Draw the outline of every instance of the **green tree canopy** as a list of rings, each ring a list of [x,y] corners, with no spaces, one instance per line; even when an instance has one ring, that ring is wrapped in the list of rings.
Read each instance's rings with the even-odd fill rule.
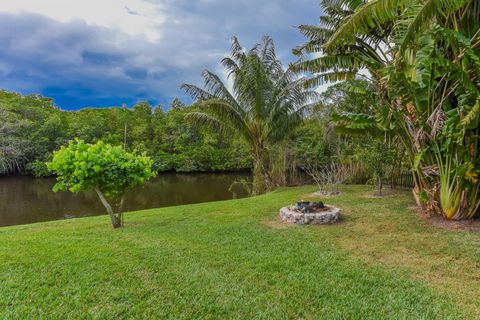
[[[223,134],[206,128],[199,130],[185,119],[185,114],[192,111],[197,111],[197,107],[184,105],[180,108],[163,111],[161,106],[153,107],[146,102],[140,102],[132,107],[86,108],[75,111],[61,110],[52,105],[52,100],[37,95],[27,96],[0,90],[0,175],[16,174],[32,174],[38,177],[51,174],[45,166],[45,162],[50,161],[54,150],[67,145],[69,140],[78,138],[88,143],[94,143],[100,140],[111,145],[122,145],[127,150],[145,151],[155,161],[154,168],[158,171],[195,172],[200,171],[225,171],[250,169],[252,165],[247,146],[239,137]],[[175,104],[182,104],[177,98]]]
[[[76,192],[94,190],[109,213],[114,229],[123,225],[122,213],[123,197],[127,189],[142,184],[150,178],[155,176],[151,169],[153,162],[149,157],[128,152],[121,147],[114,147],[100,141],[94,144],[88,144],[79,139],[69,142],[68,147],[63,147],[54,153],[53,160],[47,164],[48,169],[57,175],[57,182],[54,187],[54,191],[65,190]],[[107,198],[112,199],[120,199],[120,205],[119,212],[115,214]]]

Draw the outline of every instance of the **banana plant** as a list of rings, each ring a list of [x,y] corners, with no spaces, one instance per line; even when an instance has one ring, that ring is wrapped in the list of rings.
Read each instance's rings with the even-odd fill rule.
[[[478,98],[480,94],[480,5],[479,1],[455,0],[379,0],[367,1],[345,0],[324,0],[322,4],[326,15],[317,27],[301,26],[300,30],[309,38],[308,42],[295,50],[300,56],[298,71],[313,73],[311,84],[319,80],[339,80],[347,74],[357,76],[360,70],[365,69],[382,102],[376,108],[386,109],[395,135],[404,146],[412,167],[415,179],[415,193],[422,196],[430,209],[444,214],[447,219],[460,219],[472,217],[478,211],[480,195],[477,177],[480,166],[478,159],[479,137],[478,119],[480,114]],[[306,58],[308,54],[317,56],[310,59]]]

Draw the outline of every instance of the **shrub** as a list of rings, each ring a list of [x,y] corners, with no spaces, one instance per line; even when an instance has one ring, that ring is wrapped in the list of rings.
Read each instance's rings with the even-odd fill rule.
[[[155,175],[151,169],[153,162],[149,157],[128,152],[121,147],[114,147],[101,141],[94,144],[86,144],[83,140],[69,141],[68,146],[56,151],[51,162],[47,163],[47,168],[57,176],[57,182],[54,187],[54,191],[65,190],[76,192],[91,190],[95,191],[109,214],[114,228],[123,227],[123,205],[124,195],[127,189],[142,184],[147,180]],[[110,200],[119,200],[119,207],[117,213],[113,211]]]

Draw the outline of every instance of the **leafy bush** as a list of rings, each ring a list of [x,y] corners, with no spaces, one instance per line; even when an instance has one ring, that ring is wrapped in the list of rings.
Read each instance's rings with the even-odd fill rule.
[[[122,205],[124,195],[127,189],[143,183],[155,175],[151,169],[153,162],[149,157],[128,152],[121,147],[113,147],[100,141],[95,144],[87,144],[83,141],[78,139],[70,141],[67,147],[63,147],[54,153],[52,161],[46,164],[49,170],[57,175],[57,182],[54,187],[54,191],[65,190],[75,192],[95,190],[110,216],[114,228],[122,227],[123,223]],[[120,199],[120,207],[116,215],[107,199]]]
[[[248,169],[252,167],[251,158],[245,148],[220,148],[210,145],[203,145],[199,146],[195,145],[180,149],[177,153],[168,153],[160,150],[154,157],[154,170],[161,172],[171,171],[184,172],[226,171],[231,171]]]
[[[395,150],[391,149],[382,141],[376,139],[372,139],[368,144],[364,144],[359,148],[358,153],[361,159],[365,163],[366,163],[370,171],[373,175],[374,179],[373,183],[378,187],[379,194],[382,195],[382,189],[385,178],[387,174],[387,170],[394,164],[395,158]]]
[[[27,173],[32,175],[37,178],[46,177],[50,176],[51,174],[45,162],[40,160],[36,160],[32,162],[31,162],[26,165],[26,171]]]

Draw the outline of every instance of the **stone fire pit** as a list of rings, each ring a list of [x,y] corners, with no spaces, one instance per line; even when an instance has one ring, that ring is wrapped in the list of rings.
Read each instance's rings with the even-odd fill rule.
[[[340,209],[329,205],[325,205],[321,202],[316,202],[300,201],[294,206],[284,207],[280,209],[280,216],[283,221],[291,223],[302,224],[330,224],[339,221],[340,215]]]

